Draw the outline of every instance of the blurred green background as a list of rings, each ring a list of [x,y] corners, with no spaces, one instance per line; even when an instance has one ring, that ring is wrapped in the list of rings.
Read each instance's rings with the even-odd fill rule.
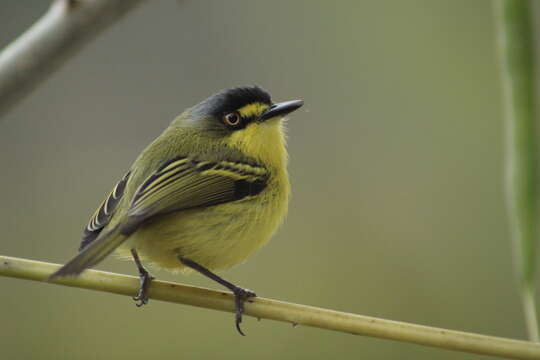
[[[179,112],[222,88],[255,83],[269,90],[276,101],[301,98],[307,103],[288,123],[292,196],[289,218],[277,236],[253,258],[221,275],[266,297],[414,323],[522,339],[526,337],[513,262],[503,192],[503,123],[491,1],[232,1],[161,1],[146,2],[94,41],[0,122],[1,206],[0,254],[61,263],[75,254],[85,222],[134,158]],[[0,277],[0,347],[4,359],[303,359],[353,358],[372,359],[489,359],[484,357],[413,345],[245,318],[246,338],[235,333],[232,314],[153,301],[141,310],[127,297]],[[3,0],[0,6],[0,46],[5,46],[47,10],[48,0]],[[154,270],[156,277],[215,288],[215,284],[196,275],[187,277]],[[99,265],[99,269],[136,274],[135,265],[112,258]]]

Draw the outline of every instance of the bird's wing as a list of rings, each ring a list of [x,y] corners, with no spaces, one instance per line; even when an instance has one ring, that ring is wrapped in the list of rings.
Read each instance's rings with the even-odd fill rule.
[[[157,216],[183,210],[210,206],[257,196],[266,186],[269,175],[267,168],[247,163],[227,161],[204,161],[186,157],[179,157],[165,163],[139,186],[133,197],[125,219],[106,232],[102,231],[110,219],[125,189],[130,173],[122,179],[95,214],[86,230],[80,253],[49,277],[49,279],[79,274],[86,269],[97,264],[124,242],[139,226]]]
[[[179,157],[167,162],[145,180],[139,187],[133,197],[127,214],[127,218],[120,230],[124,235],[128,235],[135,231],[140,225],[156,216],[178,211],[215,205],[238,200],[259,194],[266,186],[269,174],[267,169],[261,166],[239,162],[225,161],[208,161],[198,160],[188,157]]]
[[[106,199],[102,203],[93,215],[84,230],[82,239],[79,250],[83,250],[89,244],[96,239],[104,227],[108,224],[114,213],[118,204],[123,196],[125,188],[131,172],[128,172],[115,186]]]

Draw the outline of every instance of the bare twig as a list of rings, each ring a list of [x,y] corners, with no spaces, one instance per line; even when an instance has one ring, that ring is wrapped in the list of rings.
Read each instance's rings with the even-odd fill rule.
[[[407,342],[459,351],[517,359],[540,359],[540,344],[424,326],[358,315],[257,297],[252,299],[246,304],[245,313],[253,317],[269,319],[349,333]],[[234,298],[228,293],[174,283],[154,280],[151,284],[148,295],[153,299],[208,308],[223,311],[234,312]],[[137,293],[139,285],[139,279],[135,277],[93,270],[87,270],[77,278],[62,278],[54,282],[61,285],[90,289],[131,296]],[[58,269],[61,265],[10,257],[0,256],[0,276],[5,276],[38,281],[46,281],[47,277]]]
[[[64,62],[85,44],[108,26],[115,22],[131,9],[142,2],[142,0],[55,0],[46,14],[24,33],[0,53],[0,116],[22,99],[49,75],[59,68]]]

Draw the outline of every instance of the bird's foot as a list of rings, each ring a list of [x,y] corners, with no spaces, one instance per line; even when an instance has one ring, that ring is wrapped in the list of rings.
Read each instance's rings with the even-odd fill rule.
[[[136,302],[136,306],[139,307],[148,304],[149,299],[148,296],[148,292],[149,286],[152,280],[154,280],[154,277],[150,275],[148,271],[145,270],[140,272],[139,276],[140,280],[140,287],[137,296],[133,297],[133,300],[137,301]]]
[[[190,268],[215,281],[224,286],[232,292],[234,296],[235,300],[235,321],[236,327],[238,331],[241,335],[245,336],[241,329],[240,325],[242,321],[242,316],[244,312],[244,305],[245,301],[252,297],[256,297],[255,293],[249,290],[241,288],[223,279],[206,268],[190,259],[179,256],[179,259],[181,263]]]
[[[244,305],[245,301],[252,297],[256,297],[257,296],[255,292],[245,289],[238,287],[234,287],[232,291],[235,297],[235,322],[237,330],[242,336],[245,336],[241,329],[240,325],[242,321],[242,316],[244,312]]]

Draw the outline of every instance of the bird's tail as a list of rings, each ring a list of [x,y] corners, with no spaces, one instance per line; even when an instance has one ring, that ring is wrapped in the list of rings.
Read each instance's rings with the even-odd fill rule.
[[[48,280],[52,280],[59,277],[72,276],[78,275],[85,270],[97,264],[101,261],[118,247],[126,240],[127,236],[118,231],[117,227],[104,234],[102,234],[86,247],[67,263],[49,277]]]

